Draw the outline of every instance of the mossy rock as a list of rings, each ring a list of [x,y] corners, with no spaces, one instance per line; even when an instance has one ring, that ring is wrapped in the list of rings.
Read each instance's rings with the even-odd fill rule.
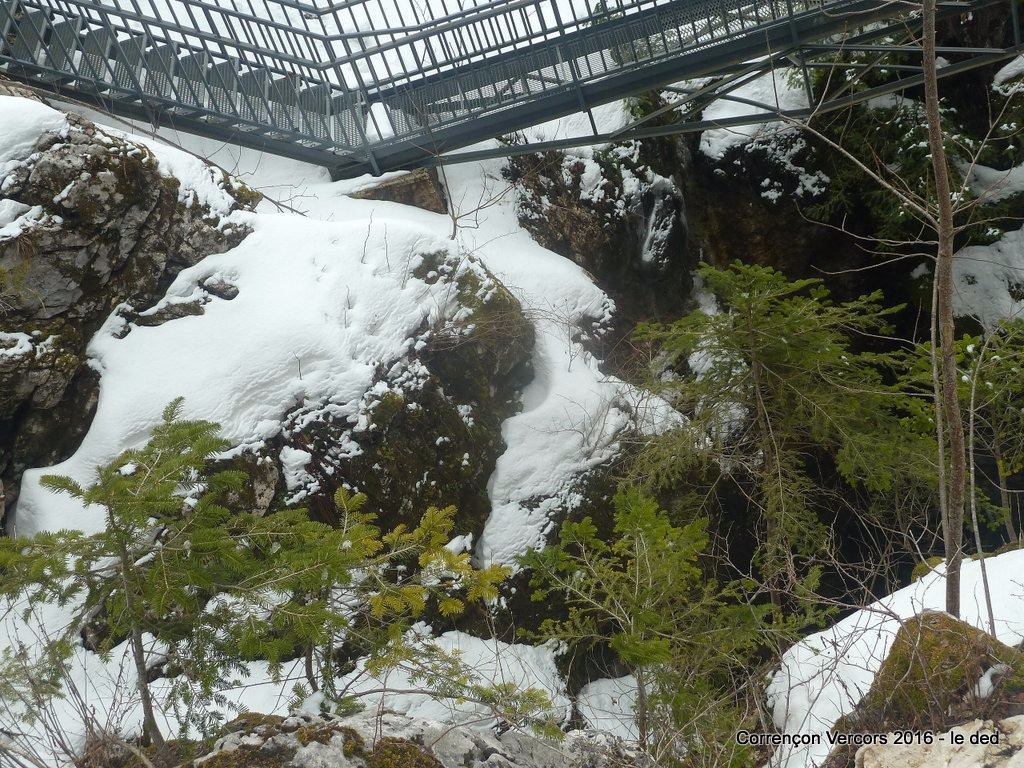
[[[914,566],[911,576],[911,582],[916,581],[929,573],[937,567],[945,562],[944,556],[937,555],[928,558]],[[976,553],[969,555],[964,555],[962,559],[964,562],[978,559]],[[1010,551],[1005,546],[993,554],[1000,554],[1005,551]],[[1019,545],[1013,544],[1009,549],[1017,549]]]
[[[367,761],[367,768],[443,768],[442,764],[421,746],[403,739],[389,738],[383,738],[376,744]]]
[[[265,728],[277,729],[284,721],[284,717],[277,715],[273,715],[256,712],[244,712],[224,725],[221,730],[221,736],[238,732],[250,732]]]
[[[425,343],[415,352],[422,374],[415,386],[396,385],[366,405],[367,429],[349,433],[350,423],[314,422],[289,438],[289,445],[312,454],[306,468],[319,488],[302,501],[316,520],[335,521],[334,492],[342,482],[366,494],[384,530],[400,524],[415,526],[428,507],[456,506],[455,531],[479,535],[491,507],[486,486],[504,446],[500,425],[519,409],[518,393],[532,378],[531,358],[535,331],[514,296],[480,265],[460,271],[452,286],[463,309],[458,318],[424,334]],[[459,267],[458,262],[441,260],[441,254],[425,254],[413,273],[421,279],[441,279]],[[343,439],[359,444],[359,453],[334,459],[331,452]],[[278,487],[278,502],[283,502],[287,495]]]
[[[385,393],[372,412],[371,419],[373,425],[380,428],[386,428],[391,422],[401,411],[405,405],[405,400],[402,395],[394,391],[389,391]]]
[[[1000,642],[988,634],[945,613],[927,612],[906,621],[897,633],[887,658],[877,672],[871,688],[854,713],[841,720],[835,730],[847,732],[869,730],[882,732],[894,728],[928,728],[937,730],[968,719],[987,716],[1008,700],[1017,698],[1024,689],[1024,654]],[[982,701],[977,699],[973,692],[979,679],[997,664],[1007,665],[1009,671],[1002,675],[992,695]]]
[[[386,394],[370,412],[371,429],[355,436],[363,452],[345,461],[338,476],[368,495],[383,527],[391,528],[398,524],[415,525],[428,507],[457,506],[456,530],[479,533],[489,508],[486,492],[487,481],[503,445],[500,440],[500,417],[493,424],[469,426],[457,409],[464,401],[449,390],[438,376],[431,376],[420,388],[401,395],[393,391]],[[311,431],[310,451],[316,456],[322,454],[331,439],[329,427]],[[330,490],[333,478],[326,475],[321,479],[321,487]],[[328,511],[333,512],[333,504],[328,497]],[[474,415],[483,409],[473,408]]]
[[[241,208],[248,210],[254,210],[260,202],[264,199],[264,195],[260,192],[254,189],[239,179],[234,177],[222,170],[222,186],[237,202]]]
[[[329,744],[335,733],[334,729],[328,724],[317,724],[299,727],[295,733],[297,741],[303,746],[307,746],[311,743]]]
[[[143,748],[137,745],[129,746],[115,737],[107,738],[100,736],[88,739],[83,751],[74,761],[75,768],[146,768],[150,765],[166,765],[179,766],[190,765],[197,756],[205,754],[212,748],[212,740],[171,739],[166,741],[165,748],[162,759],[158,758],[156,749],[151,745]]]
[[[517,299],[493,275],[485,271],[484,280],[474,272],[468,272],[459,279],[457,284],[459,303],[469,311],[468,317],[460,321],[453,334],[438,334],[428,348],[424,361],[438,376],[448,394],[462,402],[482,405],[500,395],[502,389],[516,389],[526,385],[533,377],[531,354],[535,341],[534,327],[526,317]]]
[[[286,748],[268,749],[264,746],[243,745],[233,750],[223,750],[196,764],[202,768],[284,768],[288,765],[295,754],[295,750]]]
[[[940,556],[933,556],[915,565],[912,571],[911,577],[911,581],[916,581],[930,573],[938,566],[944,562],[944,557]]]
[[[434,213],[447,214],[448,210],[444,190],[439,180],[437,170],[419,168],[399,177],[390,179],[351,194],[354,199],[387,201],[417,207]]]
[[[1024,541],[1013,541],[1005,543],[988,556],[995,556],[1014,551],[1024,548]]]

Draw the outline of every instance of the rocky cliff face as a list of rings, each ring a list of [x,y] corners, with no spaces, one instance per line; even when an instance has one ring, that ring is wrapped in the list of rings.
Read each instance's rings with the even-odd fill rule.
[[[518,221],[540,244],[587,269],[627,315],[649,315],[678,310],[688,297],[690,274],[698,259],[687,222],[682,186],[691,162],[688,148],[683,141],[658,140],[647,146],[634,141],[579,155],[552,151],[510,158],[504,176],[518,188]]]
[[[141,307],[152,303],[182,268],[235,245],[247,234],[245,228],[223,220],[234,209],[251,206],[259,196],[226,176],[218,181],[234,204],[214,210],[161,166],[146,147],[104,131],[85,119],[69,116],[61,130],[43,135],[25,156],[0,167],[0,317],[0,473],[8,507],[17,498],[18,480],[26,466],[51,464],[69,456],[84,433],[95,405],[97,374],[83,364],[87,340],[117,305]]]

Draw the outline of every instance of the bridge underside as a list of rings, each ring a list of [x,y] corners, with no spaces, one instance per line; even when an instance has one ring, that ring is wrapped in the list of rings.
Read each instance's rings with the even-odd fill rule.
[[[606,142],[811,116],[811,109],[785,111],[739,98],[733,92],[776,66],[795,66],[806,78],[814,69],[834,67],[837,57],[859,53],[857,64],[845,59],[844,70],[857,72],[843,87],[812,103],[817,114],[920,84],[919,20],[896,4],[862,0],[781,0],[766,3],[747,0],[669,0],[658,5],[648,0],[617,6],[626,10],[549,27],[522,31],[517,26],[494,44],[481,43],[480,26],[517,11],[527,23],[559,11],[546,0],[492,0],[457,17],[422,24],[411,33],[379,30],[358,35],[313,33],[234,13],[235,29],[285,30],[306,46],[303,56],[227,39],[205,0],[175,0],[184,7],[206,10],[197,32],[173,23],[83,0],[0,0],[0,71],[14,79],[123,116],[326,166],[337,177]],[[541,144],[513,143],[486,150],[457,152],[473,144],[658,87],[674,93],[671,105],[614,133],[594,133]],[[1013,46],[997,49],[941,49],[952,63],[939,71],[945,77],[1021,53],[1020,39]],[[1006,6],[1019,36],[1015,4],[1006,0],[968,0],[939,3],[942,17],[960,18],[989,6]],[[705,105],[719,98],[734,99],[751,107],[748,115],[712,122],[698,119]],[[883,85],[858,88],[858,80],[882,68],[900,75]],[[476,29],[476,49],[453,52],[450,43]],[[396,74],[393,66],[409,48],[418,66]],[[368,0],[345,0],[327,10],[302,11],[306,17]],[[262,0],[295,9],[305,7],[289,0]],[[340,42],[346,51],[330,58]],[[686,81],[701,83],[690,87],[672,86]]]

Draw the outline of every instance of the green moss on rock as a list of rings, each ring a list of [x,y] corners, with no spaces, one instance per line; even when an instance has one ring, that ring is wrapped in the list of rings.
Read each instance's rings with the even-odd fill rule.
[[[393,738],[383,738],[376,744],[367,761],[367,768],[443,768],[442,764],[422,747],[414,743],[405,740]]]
[[[944,562],[943,556],[933,556],[915,565],[912,571],[911,577],[911,581],[915,581],[932,572],[938,566]]]
[[[938,729],[975,717],[989,714],[1009,697],[1016,697],[1024,687],[1024,654],[1003,644],[988,634],[945,613],[927,612],[905,621],[897,633],[887,658],[877,672],[871,688],[854,713],[839,722],[836,731],[885,730],[895,728],[925,728]],[[993,696],[977,701],[973,690],[981,676],[998,664],[1006,665],[1009,671],[1003,674]]]
[[[236,200],[240,207],[249,210],[254,210],[259,203],[263,200],[264,195],[233,176],[222,170],[222,187]]]
[[[282,748],[274,749],[268,749],[263,746],[242,745],[234,749],[220,751],[196,764],[206,768],[286,768],[295,754],[295,750]]]
[[[375,427],[386,428],[402,409],[405,404],[405,400],[403,396],[398,393],[393,391],[388,391],[378,402],[372,413],[372,422]]]
[[[224,725],[221,730],[221,735],[239,732],[249,732],[267,728],[276,729],[285,721],[282,716],[249,711],[242,713]]]

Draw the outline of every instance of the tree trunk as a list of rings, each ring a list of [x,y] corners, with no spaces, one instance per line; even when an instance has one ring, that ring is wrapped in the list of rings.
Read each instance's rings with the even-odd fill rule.
[[[996,462],[1001,506],[1006,510],[1005,526],[1010,542],[1018,543],[1018,536],[1014,519],[1013,501],[1008,489],[1007,478],[1002,459],[1001,442],[997,434],[992,443],[993,455]]]
[[[761,392],[762,383],[762,365],[757,355],[756,340],[751,329],[749,336],[750,367],[753,395],[753,404],[756,414],[755,421],[758,432],[758,443],[764,458],[757,482],[759,486],[760,504],[765,522],[764,558],[762,566],[765,583],[769,591],[772,607],[773,621],[779,625],[783,621],[785,588],[780,575],[783,570],[781,559],[776,557],[778,551],[776,510],[771,503],[772,489],[776,479],[779,459]],[[780,504],[784,502],[780,493]]]
[[[143,733],[155,749],[158,764],[162,764],[166,749],[166,744],[156,720],[148,678],[148,670],[145,663],[145,650],[141,630],[136,626],[131,629],[130,641],[136,672],[138,678],[137,687],[140,696],[143,713]]]
[[[966,478],[966,457],[964,428],[957,390],[958,380],[955,355],[955,330],[952,304],[953,291],[954,226],[950,179],[941,129],[936,56],[936,0],[923,0],[923,71],[928,140],[934,175],[937,210],[936,307],[940,349],[940,381],[937,387],[949,450],[949,466],[946,504],[943,513],[943,534],[947,569],[946,578],[946,609],[952,616],[960,617],[960,578]]]
[[[134,567],[134,558],[122,542],[119,546],[120,571],[126,611],[131,622],[129,641],[137,678],[137,687],[143,712],[143,733],[155,749],[158,764],[162,764],[166,751],[166,744],[156,720],[153,706],[152,693],[149,686],[142,629],[140,624],[141,618],[135,598],[136,594],[128,571]],[[108,516],[108,526],[113,526]]]
[[[637,728],[638,742],[646,750],[649,746],[649,726],[648,697],[646,684],[644,678],[644,672],[638,668],[635,672],[635,677],[637,684],[637,696],[635,708],[635,716]]]

